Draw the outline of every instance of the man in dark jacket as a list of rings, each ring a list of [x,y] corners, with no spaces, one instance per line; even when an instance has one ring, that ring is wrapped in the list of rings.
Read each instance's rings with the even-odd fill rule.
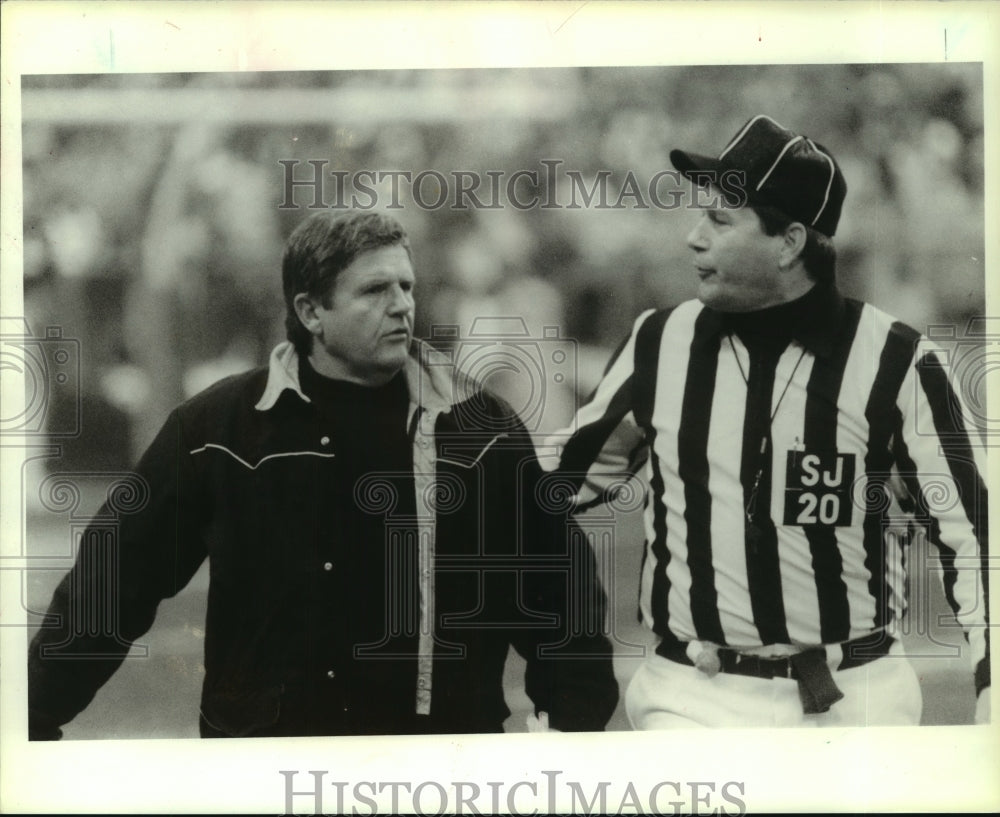
[[[207,556],[210,569],[200,727],[203,737],[500,732],[508,715],[501,681],[510,644],[527,662],[525,685],[540,721],[562,730],[602,730],[618,702],[609,642],[591,622],[602,622],[605,604],[589,547],[565,515],[539,505],[541,472],[527,431],[509,406],[453,371],[445,357],[412,338],[415,282],[408,238],[398,222],[378,213],[322,212],[301,223],[287,243],[282,266],[288,340],[273,351],[268,367],[224,380],[175,409],[136,467],[149,499],[139,511],[122,516],[117,539],[110,542],[96,529],[83,534],[75,566],[60,584],[29,654],[29,730],[31,739],[56,739],[121,663],[132,643],[152,626],[158,603],[182,590]]]

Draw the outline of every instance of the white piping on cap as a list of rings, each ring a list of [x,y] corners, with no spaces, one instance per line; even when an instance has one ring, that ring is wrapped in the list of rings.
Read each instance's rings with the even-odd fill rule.
[[[822,203],[819,210],[809,226],[814,226],[823,213],[827,204],[830,191],[832,186],[832,182],[835,176],[835,166],[831,157],[817,148],[811,140],[807,140],[808,144],[818,153],[826,159],[830,167],[830,175]]]
[[[733,139],[722,152],[718,158],[721,160],[734,146],[740,142],[754,123],[762,119],[769,121],[779,129],[786,130],[783,126],[770,117],[765,115],[757,115],[751,119],[737,135]]]
[[[796,143],[803,140],[804,136],[799,135],[788,141],[769,169],[762,178],[756,187],[756,191],[759,192],[771,174],[776,168],[787,151]]]

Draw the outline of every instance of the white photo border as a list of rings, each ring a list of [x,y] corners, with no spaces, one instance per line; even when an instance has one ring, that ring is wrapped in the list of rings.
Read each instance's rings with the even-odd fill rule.
[[[992,3],[872,2],[754,3],[720,1],[696,3],[252,3],[248,2],[50,3],[8,2],[2,6],[2,269],[0,293],[3,315],[22,314],[20,240],[21,222],[20,75],[45,73],[299,70],[589,65],[866,63],[967,61],[983,63],[986,134],[986,225],[1000,223],[997,144],[1000,131],[1000,9]],[[563,781],[614,781],[612,808],[629,783],[641,795],[662,781],[678,781],[687,793],[685,810],[700,809],[690,796],[690,783],[740,783],[739,798],[750,812],[990,811],[1000,809],[1000,734],[995,726],[904,729],[816,730],[520,735],[423,738],[332,738],[207,741],[190,740],[29,743],[26,739],[25,628],[10,625],[23,615],[18,564],[5,559],[0,568],[0,647],[2,651],[0,801],[5,812],[143,813],[148,812],[281,813],[285,806],[285,770],[297,770],[296,791],[311,787],[309,770],[326,770],[326,781],[399,781],[477,782],[487,792],[489,781],[536,782],[537,799],[527,786],[516,797],[527,813],[546,811],[545,772],[559,771]],[[1000,315],[1000,232],[987,230],[987,315]],[[0,502],[4,545],[22,534],[8,494]],[[737,813],[737,804],[717,798],[699,807]],[[313,800],[296,795],[295,810],[312,814]],[[335,810],[335,788],[326,788],[324,810]],[[997,457],[992,458],[989,482],[997,475]],[[562,791],[554,806],[569,808]]]

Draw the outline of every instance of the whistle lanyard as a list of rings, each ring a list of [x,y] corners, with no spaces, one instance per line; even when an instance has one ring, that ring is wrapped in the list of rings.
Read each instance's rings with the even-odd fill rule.
[[[752,484],[751,490],[744,510],[747,523],[752,524],[756,508],[759,487],[766,466],[768,450],[768,439],[771,427],[806,352],[804,346],[782,390],[769,418],[766,433],[762,434],[758,456],[758,466]],[[748,389],[750,385],[748,375],[744,370],[735,346],[731,333],[727,333],[727,339],[741,375]]]

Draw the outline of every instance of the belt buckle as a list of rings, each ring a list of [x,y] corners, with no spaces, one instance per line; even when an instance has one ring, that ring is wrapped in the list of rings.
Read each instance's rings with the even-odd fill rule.
[[[793,675],[793,667],[789,656],[781,656],[783,657],[764,658],[760,659],[761,676],[772,679],[776,677],[791,680]]]
[[[790,680],[794,680],[795,669],[792,663],[790,655],[784,656],[765,657],[757,655],[740,653],[734,650],[733,670],[740,674],[747,674],[764,679],[782,678]]]
[[[775,674],[774,669],[774,662],[756,655],[744,656],[744,660],[747,665],[747,670],[746,674],[759,678],[767,680],[772,680]]]
[[[784,663],[784,677],[789,680],[793,680],[794,668],[791,659],[791,655],[783,659]]]

